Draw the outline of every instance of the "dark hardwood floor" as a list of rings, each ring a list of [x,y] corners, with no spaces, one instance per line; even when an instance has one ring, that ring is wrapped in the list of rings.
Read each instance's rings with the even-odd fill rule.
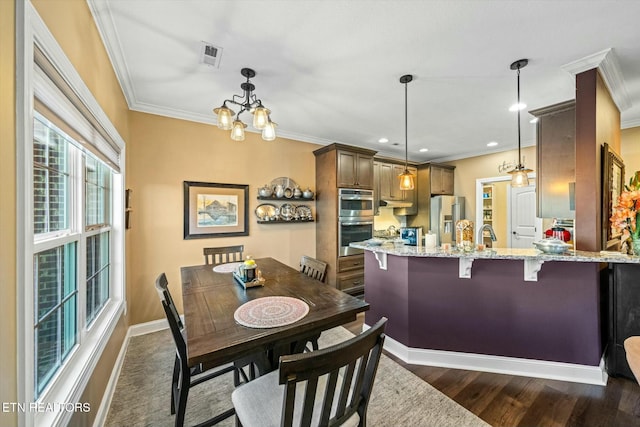
[[[640,385],[633,381],[623,378],[609,378],[607,387],[568,382],[444,368],[413,365],[407,364],[385,352],[392,359],[494,427],[502,426],[543,427],[550,426],[609,427],[616,426],[625,427],[640,426]],[[355,334],[360,333],[364,318],[362,314],[356,321],[344,326]]]

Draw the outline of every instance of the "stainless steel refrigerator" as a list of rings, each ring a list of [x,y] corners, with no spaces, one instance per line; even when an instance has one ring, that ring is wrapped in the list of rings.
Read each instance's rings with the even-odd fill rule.
[[[430,228],[432,232],[436,234],[436,244],[440,245],[443,243],[455,243],[455,225],[457,221],[464,218],[465,201],[464,197],[456,196],[436,196],[431,198],[430,213]]]

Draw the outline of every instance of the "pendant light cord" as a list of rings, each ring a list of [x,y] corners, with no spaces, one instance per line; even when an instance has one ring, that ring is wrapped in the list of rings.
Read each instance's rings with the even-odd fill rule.
[[[407,86],[408,82],[404,82],[405,88],[405,174],[408,170],[408,109],[407,96],[408,91],[407,90]]]
[[[523,169],[522,159],[521,154],[521,123],[520,112],[521,108],[520,101],[520,66],[518,66],[517,73],[517,102],[518,106],[517,110],[518,128],[518,169]]]

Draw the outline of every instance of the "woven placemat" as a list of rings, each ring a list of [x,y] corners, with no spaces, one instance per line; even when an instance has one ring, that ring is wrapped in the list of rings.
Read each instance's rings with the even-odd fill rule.
[[[280,296],[274,296],[272,297],[264,297],[249,301],[238,308],[234,313],[234,319],[241,325],[252,328],[270,328],[288,325],[297,321],[305,317],[309,311],[309,306],[303,301],[296,298]]]

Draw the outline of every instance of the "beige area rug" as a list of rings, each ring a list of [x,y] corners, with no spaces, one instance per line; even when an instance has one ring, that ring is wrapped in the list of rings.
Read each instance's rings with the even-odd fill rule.
[[[174,356],[174,348],[169,330],[131,338],[106,421],[106,426],[173,426],[174,418],[170,413],[170,387]],[[367,420],[369,426],[415,426],[460,427],[489,426],[485,422],[383,354],[380,363],[369,407]],[[232,407],[230,396],[233,389],[233,374],[227,374],[192,388],[188,399],[185,425],[194,425]],[[322,334],[319,343],[322,348],[350,338],[352,334],[344,328],[338,327]],[[227,427],[234,426],[234,418],[232,417],[218,425]]]

